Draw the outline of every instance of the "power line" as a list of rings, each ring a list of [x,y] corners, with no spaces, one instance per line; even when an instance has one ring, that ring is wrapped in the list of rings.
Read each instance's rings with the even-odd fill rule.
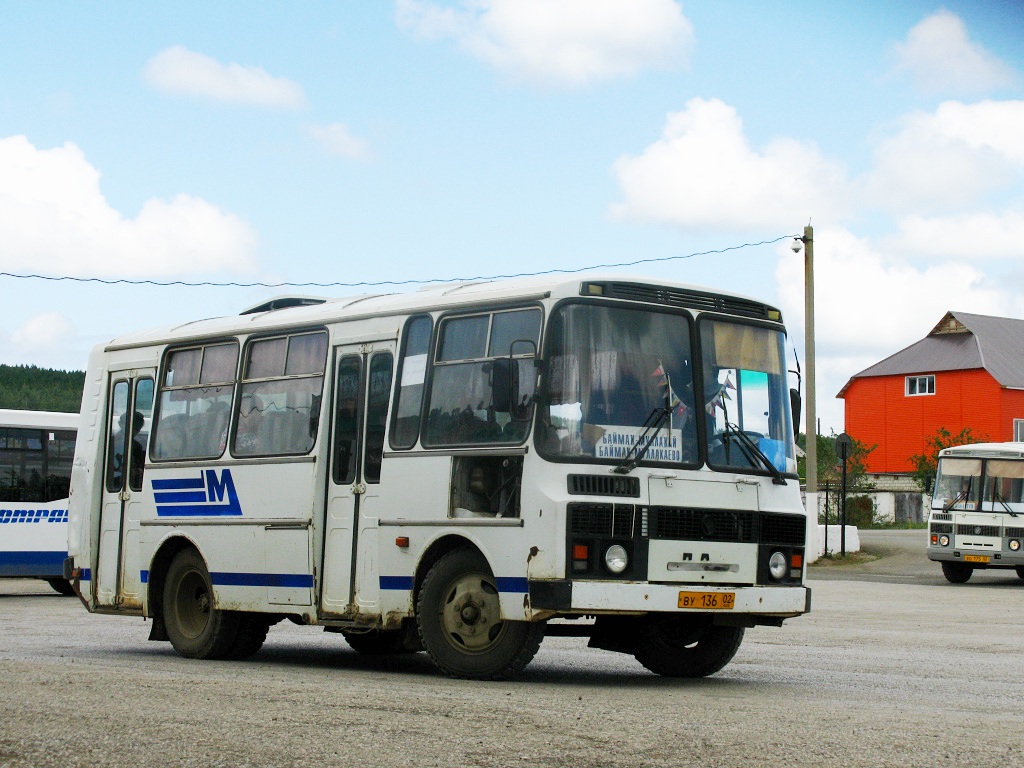
[[[58,275],[20,274],[0,271],[0,277],[24,280],[42,280],[56,282],[97,283],[107,285],[126,285],[170,287],[307,288],[338,288],[418,285],[518,278],[557,274],[572,274],[594,270],[627,267],[645,264],[687,259],[701,256],[726,253],[747,248],[773,244],[797,236],[783,235],[771,240],[743,244],[682,255],[642,259],[626,262],[594,265],[577,268],[554,269],[510,274],[468,277],[461,277],[349,282],[281,282],[273,283],[259,282],[161,281],[145,279],[136,280],[123,278],[113,279]]]

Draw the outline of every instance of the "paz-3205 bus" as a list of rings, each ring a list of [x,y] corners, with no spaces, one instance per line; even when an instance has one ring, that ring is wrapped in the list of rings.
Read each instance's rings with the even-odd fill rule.
[[[167,640],[186,658],[243,658],[259,650],[272,623],[285,618],[340,633],[357,652],[382,653],[425,650],[439,669],[453,676],[494,680],[522,672],[547,632],[590,637],[590,646],[627,653],[661,675],[697,677],[716,673],[735,655],[747,627],[780,624],[809,610],[810,591],[803,585],[806,519],[799,492],[782,320],[778,310],[759,301],[678,284],[612,277],[449,284],[407,294],[324,299],[282,297],[231,316],[127,336],[96,348],[90,357],[72,485],[68,574],[90,612],[149,617],[152,640]]]
[[[1018,577],[1024,578],[1024,443],[989,443],[957,446],[940,451],[929,521],[928,558],[940,563],[945,578],[952,583],[965,583],[976,569],[1014,569]]]

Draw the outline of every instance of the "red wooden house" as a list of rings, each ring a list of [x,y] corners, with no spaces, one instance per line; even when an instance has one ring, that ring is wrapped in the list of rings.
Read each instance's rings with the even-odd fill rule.
[[[997,442],[1024,439],[1024,320],[1019,320],[949,311],[925,338],[853,376],[837,396],[845,400],[845,432],[867,446],[876,445],[865,461],[868,473],[901,474],[913,472],[910,456],[924,453],[926,440],[943,427],[954,435],[968,427],[976,438]]]

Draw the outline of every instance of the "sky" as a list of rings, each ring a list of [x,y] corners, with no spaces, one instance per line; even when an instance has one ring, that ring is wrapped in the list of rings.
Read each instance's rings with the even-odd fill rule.
[[[840,0],[813,2],[622,0],[400,0],[393,2],[110,3],[0,2],[0,363],[82,370],[91,346],[136,330],[238,312],[271,296],[296,293],[331,296],[415,290],[420,282],[593,268],[685,282],[757,297],[782,309],[796,361],[804,361],[804,255],[791,247],[806,225],[813,225],[817,411],[823,433],[843,430],[843,401],[834,397],[852,375],[924,337],[949,309],[1024,319],[1024,2]]]

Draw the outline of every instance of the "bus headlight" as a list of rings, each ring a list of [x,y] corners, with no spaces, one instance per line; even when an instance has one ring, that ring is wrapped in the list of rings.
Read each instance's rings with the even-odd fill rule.
[[[772,578],[776,580],[781,580],[787,575],[788,569],[788,562],[786,556],[781,552],[776,551],[770,556],[768,565],[769,571]]]
[[[604,558],[605,565],[610,572],[614,574],[622,574],[627,568],[629,559],[625,548],[618,544],[614,544],[605,549]]]
[[[1015,552],[1019,550],[1021,545],[1020,541],[1016,539],[1011,539],[1008,544],[1010,550]]]
[[[948,535],[942,535],[939,539],[939,544],[944,547],[949,546],[949,539]]]

